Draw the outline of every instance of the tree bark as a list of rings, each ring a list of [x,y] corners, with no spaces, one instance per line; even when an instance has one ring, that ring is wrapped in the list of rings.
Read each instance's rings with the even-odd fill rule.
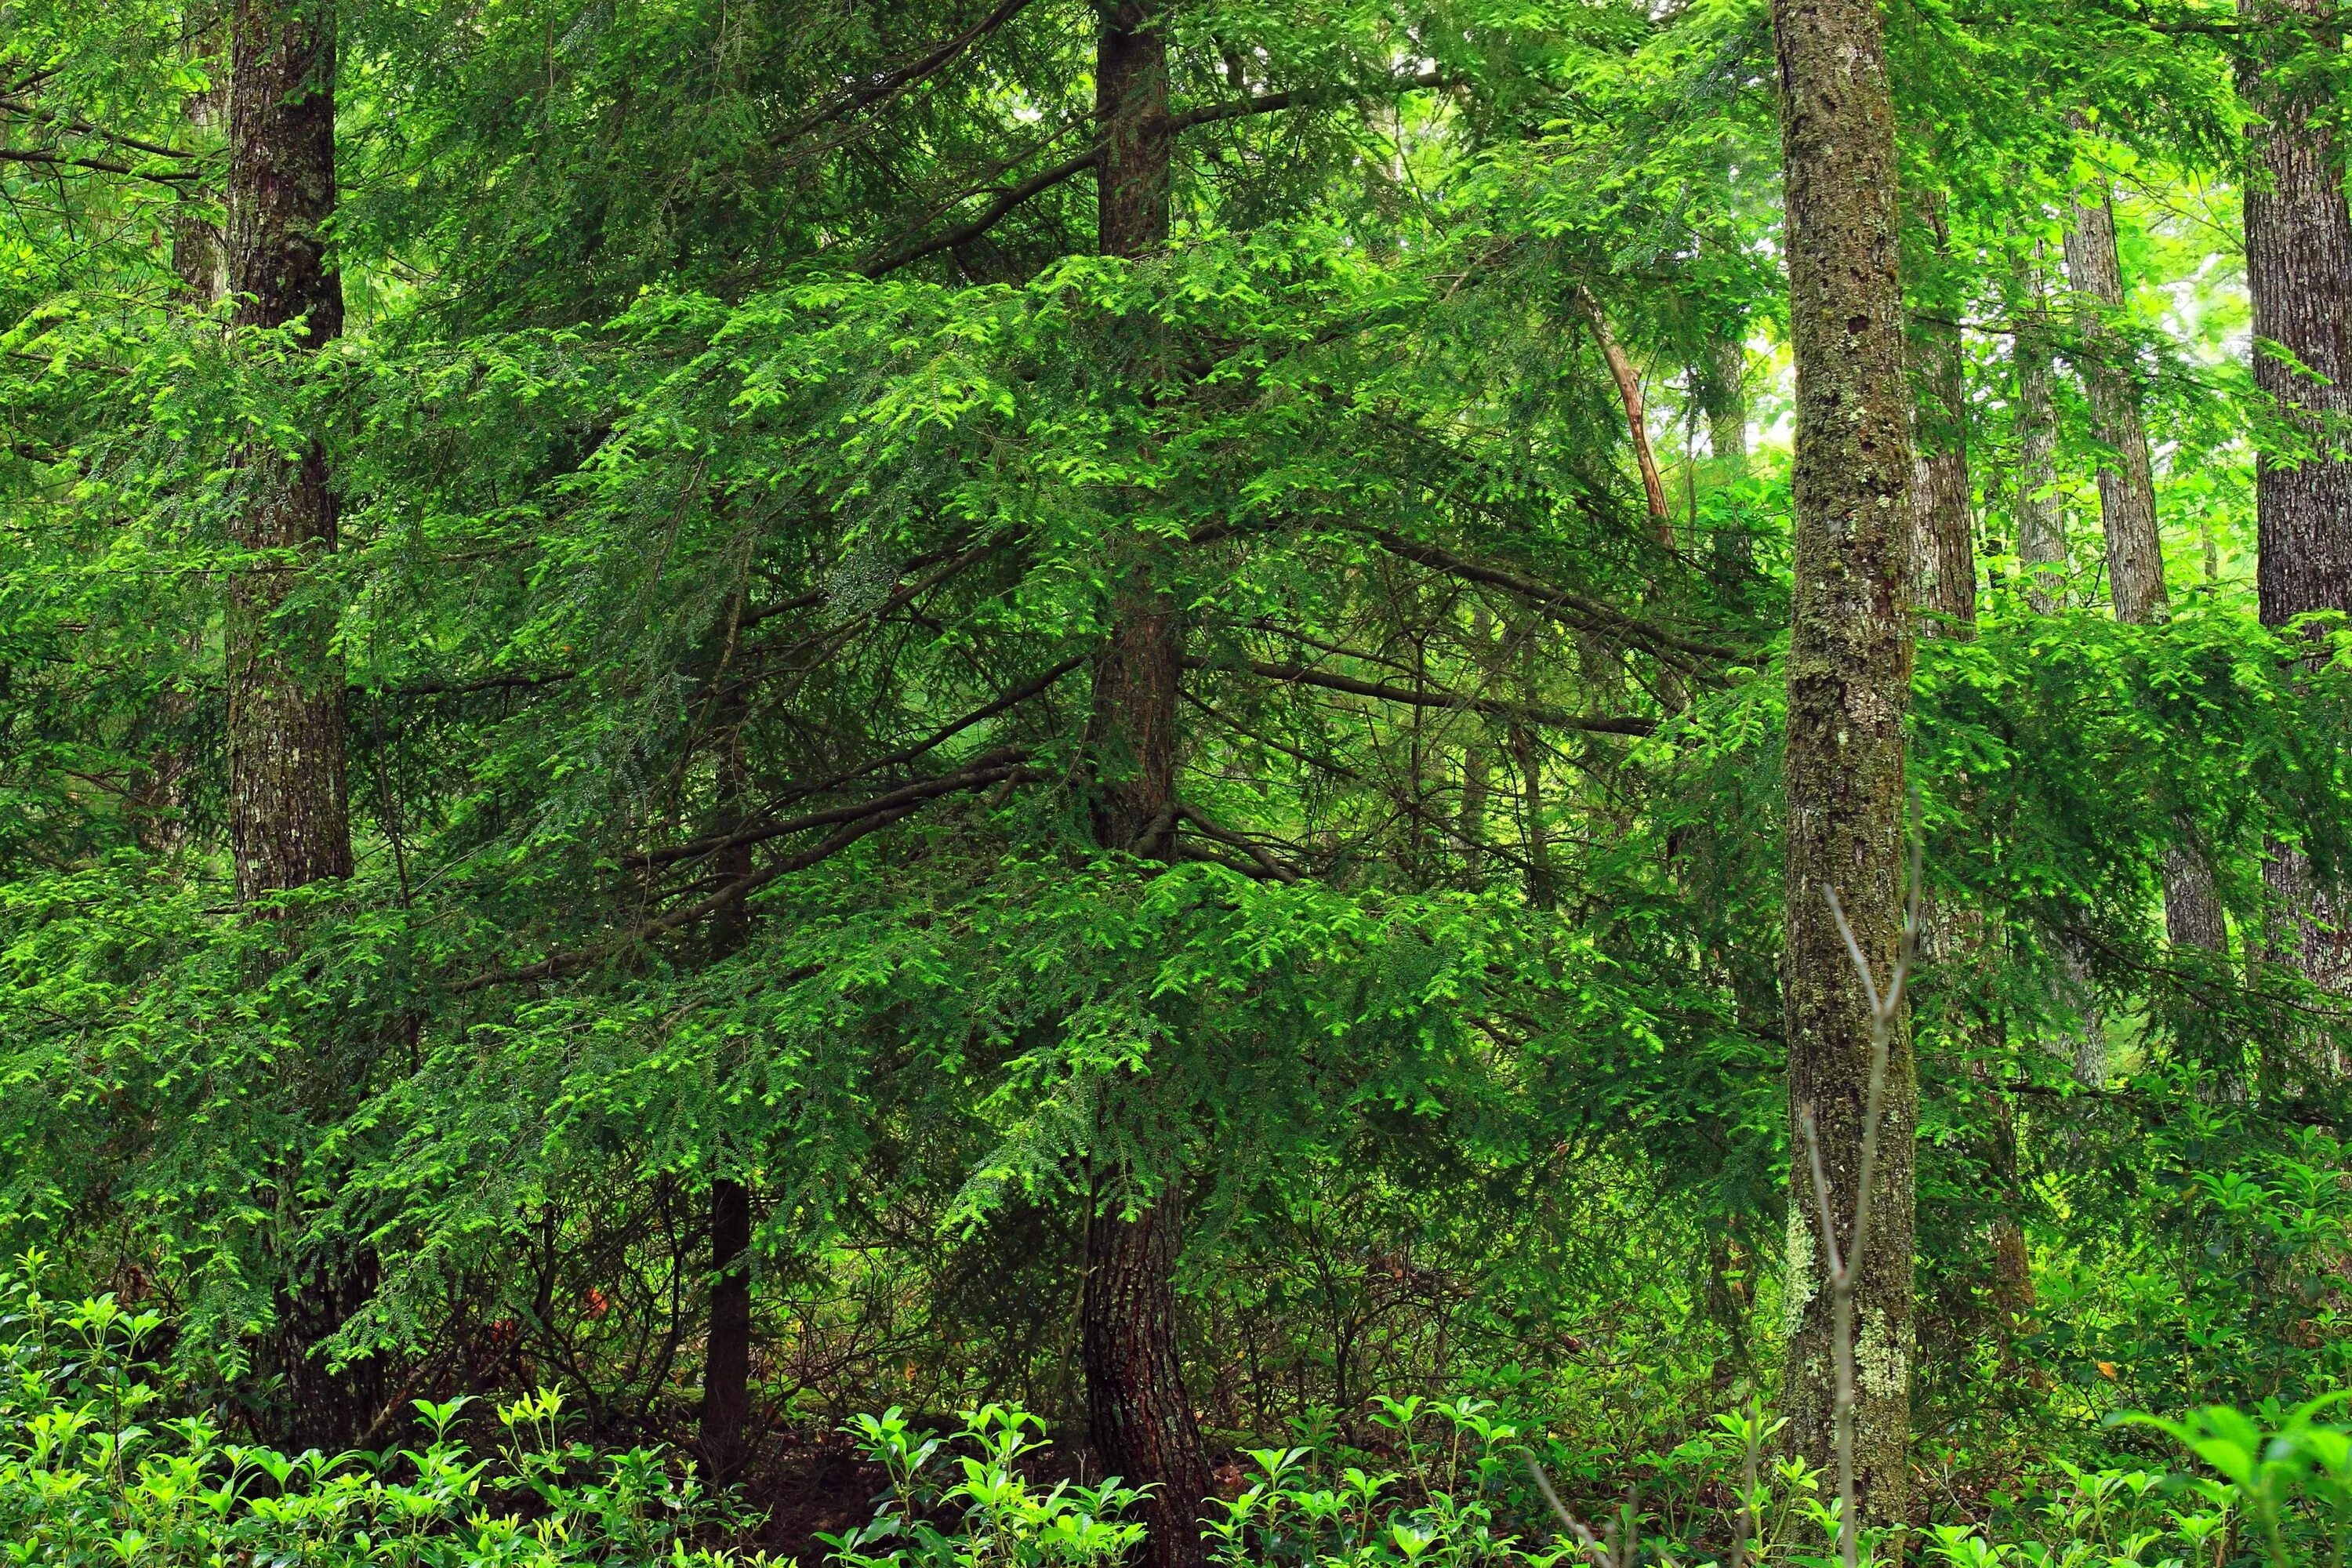
[[[2082,369],[2102,442],[2114,456],[2101,464],[2099,482],[2112,601],[2116,620],[2141,626],[2163,621],[2168,613],[2150,461],[2135,380],[2119,362],[2122,342],[2105,321],[2125,301],[2109,193],[2103,180],[2088,200],[2077,200],[2064,241],[2071,286],[2084,300],[2084,335],[2090,351]],[[2213,873],[2195,848],[2184,843],[2166,851],[2164,876],[2167,931],[2171,942],[2219,952],[2226,946],[2225,928]]]
[[[2052,381],[2053,359],[2043,274],[2038,263],[2023,269],[2024,306],[2012,350],[2018,399],[2015,429],[2018,452],[2014,509],[2018,553],[2030,606],[2036,614],[2053,614],[2064,606],[2069,553],[2063,508],[2056,494],[2055,454],[2057,425]]]
[[[1977,613],[1975,531],[1969,456],[1969,411],[1963,338],[1958,326],[1944,320],[1915,319],[1913,341],[1920,361],[1916,406],[1915,501],[1925,606],[1931,613],[1923,625],[1925,635],[1967,638],[1974,635]],[[1927,197],[1927,218],[1935,235],[1937,258],[1944,260],[1949,237],[1941,196]]]
[[[2141,417],[2135,375],[2122,361],[2127,347],[2108,323],[2108,315],[2123,307],[2124,296],[2108,188],[2104,179],[2075,200],[2063,243],[2086,353],[2079,365],[2104,448],[2098,477],[2111,598],[2116,619],[2143,626],[2164,620],[2168,609],[2156,514],[2149,451]]]
[[[714,1268],[699,1436],[704,1463],[710,1479],[722,1484],[738,1479],[748,1455],[750,1354],[752,1325],[751,1281],[745,1261],[751,1242],[753,1218],[751,1188],[740,1181],[720,1178],[712,1182],[709,1219]]]
[[[233,542],[243,549],[275,552],[270,563],[243,567],[230,576],[226,618],[230,834],[236,895],[242,901],[352,873],[345,772],[344,679],[331,646],[332,615],[313,609],[279,614],[310,560],[333,548],[337,517],[323,454],[316,444],[290,457],[257,441],[240,453],[243,500],[232,522]],[[343,320],[340,279],[326,257],[323,229],[335,208],[334,14],[329,0],[238,0],[233,16],[230,105],[228,274],[238,328],[278,328],[301,319],[313,349],[340,335]]]
[[[1596,341],[1620,395],[1643,490],[1646,510],[1660,542],[1671,552],[1676,545],[1671,518],[1646,425],[1645,403],[1636,371],[1612,331],[1597,298],[1580,285],[1576,290],[1578,301],[1593,329]]]
[[[2260,174],[2246,184],[2244,203],[2248,283],[2252,300],[2255,379],[2302,449],[2288,455],[2266,451],[2258,457],[2259,610],[2263,624],[2281,626],[2303,613],[2329,609],[2352,612],[2352,458],[2342,421],[2352,418],[2352,233],[2337,148],[2321,111],[2326,106],[2317,88],[2292,85],[2285,69],[2295,54],[2315,48],[2314,28],[2337,18],[2334,0],[2244,0],[2240,11],[2258,48],[2240,63],[2240,90],[2258,119],[2249,129]],[[2313,982],[2341,990],[2352,984],[2352,924],[2343,890],[2319,888],[2307,856],[2281,846],[2266,868],[2266,878],[2287,919],[2292,958]]]
[[[343,671],[331,648],[333,615],[315,608],[282,609],[311,561],[333,547],[337,518],[322,450],[315,443],[291,457],[258,441],[238,453],[241,498],[229,527],[234,544],[274,558],[231,573],[225,616],[230,845],[239,902],[352,874],[345,774]],[[301,320],[312,349],[339,336],[343,322],[340,278],[326,256],[323,230],[335,208],[335,14],[330,0],[237,0],[231,16],[226,269],[236,329],[276,329]],[[289,1286],[266,1359],[289,1384],[274,1436],[283,1447],[339,1448],[370,1427],[383,1394],[383,1368],[374,1356],[333,1372],[313,1348],[341,1327],[373,1292],[375,1260],[365,1253],[309,1261]]]
[[[698,1439],[704,1464],[711,1479],[723,1484],[738,1479],[749,1456],[750,1368],[752,1331],[751,1291],[748,1258],[753,1222],[752,1190],[742,1181],[722,1177],[712,1181],[709,1217],[713,1270]],[[721,817],[730,832],[740,831],[747,793],[739,705],[730,705],[717,790]],[[751,931],[747,900],[738,895],[714,911],[709,929],[709,955],[715,963],[742,950]],[[716,868],[722,880],[746,881],[753,870],[753,846],[748,842],[731,845],[719,855]]]
[[[1835,887],[1864,952],[1885,972],[1900,941],[1906,803],[1904,725],[1912,665],[1909,607],[1914,529],[1908,508],[1910,392],[1903,360],[1904,308],[1897,276],[1893,121],[1876,0],[1775,0],[1773,14],[1783,137],[1791,330],[1797,376],[1792,619],[1784,775],[1787,804],[1783,976],[1791,1149],[1783,1409],[1793,1450],[1813,1466],[1835,1466],[1836,1389],[1832,1299],[1800,1118],[1813,1117],[1843,1256],[1857,1257],[1852,1235],[1871,1054],[1871,1011],[1822,893]],[[1872,1231],[1861,1251],[1854,1297],[1858,1378],[1853,1447],[1858,1517],[1869,1522],[1906,1517],[1910,1370],[1913,1352],[1914,1149],[1918,1105],[1906,1019],[1897,1021],[1887,1067]]]
[[[1726,479],[1746,479],[1748,460],[1746,342],[1736,332],[1726,332],[1712,339],[1707,345],[1707,359],[1701,368],[1700,384],[1702,410],[1707,421],[1710,451]]]
[[[1155,1204],[1129,1215],[1121,1210],[1129,1172],[1098,1172],[1087,1217],[1080,1339],[1091,1442],[1108,1470],[1150,1488],[1142,1568],[1194,1568],[1205,1559],[1198,1521],[1212,1483],[1206,1450],[1182,1383],[1174,1276],[1181,1247],[1181,1194],[1171,1182]],[[1183,647],[1181,610],[1167,583],[1172,564],[1157,544],[1137,543],[1112,592],[1110,632],[1095,670],[1088,749],[1097,769],[1092,811],[1096,839],[1104,847],[1157,859],[1169,855],[1175,829],[1178,709]],[[1170,234],[1172,136],[1168,121],[1169,67],[1160,15],[1143,0],[1115,0],[1100,7],[1095,78],[1104,150],[1098,170],[1098,247],[1105,255],[1137,258],[1163,247]]]
[[[1206,1560],[1197,1526],[1200,1511],[1213,1485],[1204,1447],[1182,1384],[1173,1279],[1181,1247],[1181,1194],[1172,1184],[1132,1215],[1122,1213],[1117,1182],[1097,1182],[1087,1227],[1081,1348],[1087,1390],[1089,1438],[1108,1468],[1131,1484],[1150,1483],[1155,1489],[1141,1508],[1148,1533],[1139,1562],[1143,1568],[1192,1568]]]

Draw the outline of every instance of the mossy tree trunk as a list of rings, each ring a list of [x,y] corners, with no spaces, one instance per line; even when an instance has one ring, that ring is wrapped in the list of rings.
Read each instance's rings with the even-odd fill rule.
[[[1906,803],[1904,725],[1912,665],[1908,590],[1914,575],[1914,527],[1909,510],[1911,395],[1903,357],[1904,306],[1897,279],[1893,121],[1876,0],[1775,0],[1773,13],[1783,135],[1791,326],[1797,380],[1792,631],[1788,664],[1783,997],[1793,1161],[1789,1205],[1787,1344],[1782,1404],[1794,1452],[1814,1466],[1835,1466],[1836,1384],[1831,1292],[1801,1126],[1815,1124],[1843,1256],[1854,1257],[1851,1226],[1863,1154],[1872,1013],[1823,895],[1835,887],[1864,952],[1885,972],[1900,941]],[[1913,1333],[1914,1158],[1917,1097],[1906,1022],[1897,1021],[1888,1064],[1872,1226],[1854,1284],[1858,1378],[1854,1453],[1858,1514],[1867,1521],[1900,1520],[1908,1511],[1906,1458]]]

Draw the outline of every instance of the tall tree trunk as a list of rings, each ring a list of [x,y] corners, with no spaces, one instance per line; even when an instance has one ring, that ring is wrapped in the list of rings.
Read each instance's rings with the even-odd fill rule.
[[[1973,637],[1977,614],[1977,574],[1968,438],[1969,416],[1962,332],[1955,321],[1915,317],[1912,342],[1920,360],[1916,412],[1915,506],[1927,619],[1927,636]],[[1948,233],[1942,197],[1930,194],[1925,212],[1935,238],[1937,259],[1946,262]]]
[[[1145,1505],[1144,1568],[1193,1568],[1205,1559],[1197,1522],[1212,1483],[1206,1450],[1181,1380],[1174,1279],[1182,1242],[1180,1186],[1167,1182],[1152,1205],[1127,1213],[1129,1172],[1097,1172],[1087,1226],[1081,1345],[1091,1442],[1108,1469],[1153,1489]],[[1096,667],[1089,742],[1098,770],[1093,809],[1095,837],[1103,847],[1156,859],[1167,857],[1174,836],[1179,696],[1183,642],[1180,608],[1168,584],[1171,564],[1156,545],[1138,543],[1117,576],[1109,636]],[[1098,248],[1106,255],[1137,258],[1164,246],[1170,232],[1172,138],[1167,121],[1169,68],[1160,15],[1144,0],[1115,0],[1100,7],[1095,82],[1105,151],[1098,167]]]
[[[229,527],[236,545],[275,553],[269,564],[239,567],[229,579],[226,618],[229,831],[236,893],[240,902],[352,874],[352,865],[346,794],[343,673],[331,647],[332,615],[314,610],[279,613],[310,562],[334,546],[336,513],[322,451],[315,443],[292,457],[257,441],[239,452],[240,503]],[[340,278],[326,258],[324,230],[335,209],[335,12],[330,0],[237,0],[232,14],[228,103],[227,274],[236,329],[274,329],[302,320],[312,349],[340,335],[343,320]],[[373,1421],[385,1381],[378,1357],[333,1372],[313,1347],[345,1323],[372,1294],[377,1270],[372,1255],[306,1259],[289,1287],[267,1358],[289,1382],[276,1439],[289,1448],[315,1445],[332,1450],[357,1438]]]
[[[1709,447],[1724,478],[1737,480],[1747,476],[1748,460],[1746,342],[1736,330],[1717,336],[1708,342],[1706,363],[1702,366],[1700,382],[1702,410],[1707,421]]]
[[[751,1291],[748,1258],[753,1223],[752,1192],[747,1183],[721,1176],[711,1183],[709,1219],[713,1271],[698,1438],[707,1472],[721,1484],[737,1479],[749,1457],[750,1367],[752,1331]],[[719,819],[730,833],[740,829],[744,819],[747,791],[740,702],[728,702],[719,780]],[[750,916],[746,900],[739,894],[713,912],[709,937],[710,957],[715,963],[740,952],[750,936]],[[734,883],[748,879],[754,868],[751,845],[731,845],[719,856],[717,869],[722,879]],[[727,676],[724,660],[719,679]]]
[[[278,615],[310,560],[333,547],[337,517],[323,455],[316,444],[290,458],[260,442],[242,451],[242,502],[232,522],[235,542],[244,549],[278,552],[273,563],[239,569],[231,576],[226,620],[230,837],[239,900],[350,875],[352,867],[346,794],[343,677],[331,647],[332,617],[320,612]],[[278,328],[302,318],[314,349],[339,335],[343,321],[340,278],[326,258],[323,230],[335,206],[334,13],[329,0],[237,0],[233,18],[230,106],[228,274],[240,328]]]
[[[2053,353],[2043,273],[2038,259],[2021,273],[2023,305],[2012,350],[2017,395],[2015,430],[2017,445],[2015,520],[2018,535],[2016,545],[2030,606],[2036,614],[2053,614],[2064,605],[2069,552],[2063,507],[2056,494],[2055,457],[2057,425],[2052,381]]]
[[[1747,347],[1739,328],[1734,328],[1711,338],[1699,369],[1698,384],[1702,410],[1707,421],[1709,445],[1720,482],[1737,482],[1748,477]],[[1714,553],[1716,570],[1728,578],[1743,575],[1753,567],[1753,542],[1742,529],[1721,529],[1715,534]]]
[[[2168,613],[2148,447],[2140,416],[2137,381],[2120,361],[2123,348],[2105,318],[2123,306],[2124,293],[2108,187],[2103,181],[2075,203],[2064,242],[2071,286],[2087,304],[2082,314],[2087,353],[2083,373],[2102,442],[2113,454],[2100,468],[2101,507],[2114,612],[2117,620],[2144,626],[2164,620]],[[2173,943],[2217,952],[2226,946],[2226,931],[2214,875],[2194,845],[2182,843],[2167,850],[2164,873],[2167,931]]]
[[[2085,353],[2080,368],[2104,447],[2098,478],[2111,597],[2117,620],[2145,626],[2163,620],[2168,611],[2148,448],[2140,413],[2137,380],[2124,360],[2127,347],[2107,321],[2125,302],[2107,183],[2102,179],[2074,200],[2063,243],[2070,284],[2076,296]]]
[[[1793,594],[1784,777],[1787,800],[1783,979],[1791,1149],[1783,1411],[1795,1453],[1822,1468],[1836,1464],[1836,1363],[1831,1295],[1801,1118],[1815,1122],[1843,1257],[1857,1257],[1851,1229],[1864,1147],[1872,1012],[1823,896],[1834,886],[1863,950],[1884,971],[1900,942],[1906,806],[1904,725],[1912,665],[1909,606],[1914,530],[1908,508],[1910,392],[1903,360],[1904,308],[1897,278],[1893,121],[1876,0],[1774,0],[1783,142],[1791,327],[1797,376]],[[1853,1300],[1859,1373],[1853,1449],[1858,1517],[1867,1521],[1900,1521],[1907,1512],[1907,1441],[1913,1331],[1914,1167],[1917,1095],[1906,1019],[1897,1021],[1887,1069],[1871,1233],[1862,1249]]]
[[[2252,302],[2256,382],[2308,448],[2285,462],[2261,456],[2257,480],[2259,613],[2265,625],[2281,626],[2301,614],[2326,608],[2352,612],[2352,459],[2342,428],[2327,429],[2328,422],[2352,419],[2352,234],[2338,151],[2321,110],[2327,107],[2318,87],[2289,88],[2281,70],[2294,56],[2320,47],[2313,34],[2338,17],[2333,0],[2244,0],[2240,9],[2259,51],[2241,62],[2240,90],[2259,121],[2249,128],[2260,173],[2246,184],[2244,199],[2248,281]],[[2352,924],[2344,890],[2318,888],[2307,856],[2283,847],[2273,857],[2265,874],[2287,917],[2293,958],[2314,982],[2339,989],[2352,984]]]

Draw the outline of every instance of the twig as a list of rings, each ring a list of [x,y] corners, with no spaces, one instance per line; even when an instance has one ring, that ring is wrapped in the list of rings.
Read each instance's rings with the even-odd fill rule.
[[[1807,1152],[1832,1293],[1833,1349],[1836,1378],[1834,1445],[1839,1473],[1840,1502],[1839,1548],[1843,1568],[1856,1568],[1858,1543],[1853,1424],[1856,1402],[1855,1345],[1853,1325],[1854,1290],[1867,1250],[1883,1114],[1884,1088],[1895,1025],[1899,1017],[1917,946],[1922,852],[1915,837],[1901,940],[1886,991],[1883,995],[1833,888],[1824,882],[1821,888],[1863,986],[1871,1009],[1872,1044],[1851,1251],[1843,1257],[1836,1240],[1832,1195],[1824,1166],[1814,1110],[1810,1104],[1800,1109],[1798,1121]]]

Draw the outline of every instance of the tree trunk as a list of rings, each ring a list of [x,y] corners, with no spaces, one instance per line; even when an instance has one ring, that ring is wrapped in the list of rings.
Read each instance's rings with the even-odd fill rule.
[[[270,563],[240,568],[230,578],[226,622],[230,837],[239,900],[349,875],[352,868],[345,776],[343,677],[331,647],[332,616],[320,611],[277,615],[311,558],[333,548],[337,519],[323,454],[316,444],[292,458],[257,442],[240,453],[242,503],[231,524],[235,544],[278,553]],[[303,318],[312,348],[339,335],[343,320],[340,279],[326,258],[322,231],[335,205],[334,13],[328,0],[237,0],[233,19],[230,121],[228,274],[240,328],[277,328]]]
[[[1969,418],[1963,341],[1959,326],[1941,320],[1914,319],[1914,343],[1920,360],[1916,416],[1915,501],[1925,606],[1931,614],[1925,623],[1926,636],[1973,637],[1977,614],[1975,541],[1968,442]],[[1927,197],[1927,218],[1935,235],[1937,258],[1944,260],[1948,234],[1940,196]]]
[[[1710,450],[1717,467],[1718,482],[1735,483],[1748,478],[1748,463],[1746,342],[1736,329],[1712,338],[1699,370],[1699,397],[1707,422]],[[1729,578],[1744,575],[1753,568],[1752,541],[1744,530],[1727,527],[1716,532],[1714,552],[1716,570]]]
[[[714,1268],[699,1435],[703,1461],[710,1479],[723,1484],[739,1477],[747,1455],[750,1410],[749,1384],[752,1318],[750,1277],[744,1260],[751,1243],[753,1218],[751,1188],[741,1182],[721,1178],[712,1182],[709,1219]]]
[[[275,552],[270,563],[241,567],[229,575],[226,616],[229,837],[239,902],[352,874],[345,775],[343,673],[331,647],[333,615],[317,610],[278,614],[311,560],[334,547],[336,514],[322,450],[315,444],[291,457],[258,441],[238,452],[240,503],[229,529],[240,549]],[[335,14],[330,0],[237,0],[231,17],[226,268],[237,329],[275,329],[301,319],[313,349],[339,335],[343,321],[340,278],[326,258],[323,231],[335,208]],[[372,1426],[383,1395],[383,1368],[373,1356],[333,1372],[313,1348],[350,1320],[373,1292],[375,1260],[366,1254],[309,1261],[289,1285],[266,1359],[291,1385],[279,1402],[283,1424],[270,1434],[283,1446],[338,1448]]]
[[[2259,119],[2249,130],[2260,174],[2246,184],[2244,200],[2248,282],[2252,303],[2256,380],[2305,447],[2286,461],[2266,451],[2258,459],[2259,611],[2264,625],[2283,626],[2298,615],[2325,608],[2352,612],[2352,453],[2328,422],[2352,418],[2352,228],[2335,140],[2319,111],[2327,106],[2317,87],[2291,89],[2280,82],[2282,68],[2295,54],[2315,48],[2314,29],[2336,18],[2333,0],[2245,0],[2240,8],[2260,52],[2241,62],[2240,91]],[[2352,923],[2342,890],[2318,888],[2307,856],[2284,846],[2272,856],[2266,877],[2286,914],[2293,959],[2315,983],[2340,989],[2352,984]]]
[[[2273,87],[2264,66],[2274,59],[2242,67],[2241,90],[2262,121],[2249,129],[2262,175],[2249,182],[2244,195],[2248,281],[2252,301],[2256,381],[2310,448],[2291,463],[2262,456],[2257,482],[2260,611],[2265,624],[2281,625],[2299,614],[2324,608],[2352,612],[2352,459],[2342,430],[2324,431],[2323,420],[2352,420],[2352,229],[2338,157],[2315,91],[2295,93]],[[2276,58],[2309,42],[2305,27],[2334,17],[2329,0],[2250,0],[2244,9],[2253,38],[2268,38]],[[2273,342],[2284,354],[2262,349]]]
[[[1206,1452],[1181,1377],[1173,1278],[1181,1246],[1181,1194],[1171,1182],[1153,1205],[1129,1215],[1121,1211],[1128,1171],[1098,1173],[1087,1225],[1081,1336],[1090,1439],[1108,1470],[1153,1489],[1145,1506],[1144,1568],[1192,1568],[1205,1559],[1197,1522],[1212,1483]],[[1097,770],[1092,812],[1099,845],[1150,858],[1166,858],[1174,837],[1179,696],[1183,643],[1180,607],[1167,585],[1171,566],[1159,546],[1139,542],[1117,575],[1109,635],[1095,670],[1089,748]],[[1170,231],[1172,138],[1167,123],[1169,78],[1166,43],[1156,11],[1137,0],[1116,0],[1099,9],[1096,79],[1104,153],[1098,168],[1098,247],[1105,255],[1137,258],[1164,246]]]
[[[1707,422],[1710,450],[1726,479],[1746,479],[1748,460],[1746,343],[1735,331],[1712,338],[1707,346],[1707,361],[1701,368],[1701,402]]]
[[[2064,242],[2071,286],[2088,304],[2082,316],[2087,347],[2083,374],[2103,444],[2112,450],[2114,464],[2103,459],[2098,479],[2114,614],[2120,622],[2143,625],[2163,621],[2168,613],[2148,448],[2140,417],[2136,380],[2119,360],[2123,345],[2105,319],[2125,300],[2107,185],[2101,181],[2090,200],[2077,200]],[[2213,873],[2193,846],[2184,844],[2167,850],[2164,873],[2167,931],[2173,943],[2218,952],[2226,946],[2225,928]]]
[[[1619,393],[1643,490],[1646,510],[1661,543],[1671,552],[1677,548],[1671,519],[1647,426],[1645,403],[1637,373],[1613,334],[1596,296],[1580,285],[1576,289],[1577,300],[1593,329],[1595,340]]]
[[[2016,545],[2030,606],[2036,614],[2052,614],[2064,606],[2069,553],[2063,510],[2056,493],[2055,455],[2057,425],[2052,383],[2053,359],[2042,270],[2037,263],[2023,272],[2025,303],[2012,351],[2017,384],[2016,437],[2018,449],[2014,513],[2018,535]]]
[[[1087,1222],[1081,1349],[1087,1392],[1090,1440],[1107,1467],[1131,1484],[1150,1483],[1156,1489],[1141,1507],[1148,1531],[1139,1568],[1192,1568],[1205,1560],[1197,1521],[1213,1484],[1205,1449],[1181,1380],[1173,1278],[1181,1247],[1181,1194],[1171,1184],[1132,1216],[1122,1213],[1116,1182],[1097,1182]]]
[[[2128,348],[2106,320],[2125,301],[2107,184],[2102,180],[2074,202],[2063,243],[2070,284],[2076,295],[2085,352],[2080,368],[2104,448],[2098,477],[2111,596],[2116,619],[2138,626],[2162,621],[2168,611],[2148,448],[2139,408],[2137,378],[2124,359]]]
[[[713,1272],[698,1438],[703,1462],[710,1478],[722,1484],[736,1479],[749,1456],[750,1370],[752,1327],[751,1279],[747,1260],[753,1223],[752,1194],[745,1182],[722,1177],[712,1181],[709,1220]],[[730,704],[719,782],[719,819],[733,832],[742,825],[746,795],[740,704]],[[741,950],[750,933],[747,900],[738,895],[714,911],[709,931],[709,954],[714,963]],[[719,856],[717,869],[723,880],[740,881],[753,871],[753,848],[749,843],[730,846]]]
[[[1791,328],[1797,378],[1792,619],[1784,775],[1787,803],[1783,975],[1791,1145],[1783,1408],[1794,1452],[1817,1467],[1835,1466],[1836,1387],[1832,1303],[1800,1116],[1812,1114],[1844,1256],[1855,1257],[1850,1230],[1863,1150],[1871,1036],[1870,1008],[1823,897],[1835,887],[1863,950],[1885,973],[1900,939],[1906,805],[1904,724],[1912,664],[1907,590],[1913,579],[1913,526],[1908,508],[1910,394],[1903,359],[1904,309],[1897,277],[1893,123],[1876,0],[1774,0],[1783,140]],[[1898,1021],[1888,1062],[1872,1231],[1861,1254],[1854,1299],[1859,1378],[1853,1446],[1858,1517],[1866,1521],[1896,1521],[1907,1513],[1907,1441],[1913,1331],[1914,1154],[1918,1104],[1906,1020]]]

